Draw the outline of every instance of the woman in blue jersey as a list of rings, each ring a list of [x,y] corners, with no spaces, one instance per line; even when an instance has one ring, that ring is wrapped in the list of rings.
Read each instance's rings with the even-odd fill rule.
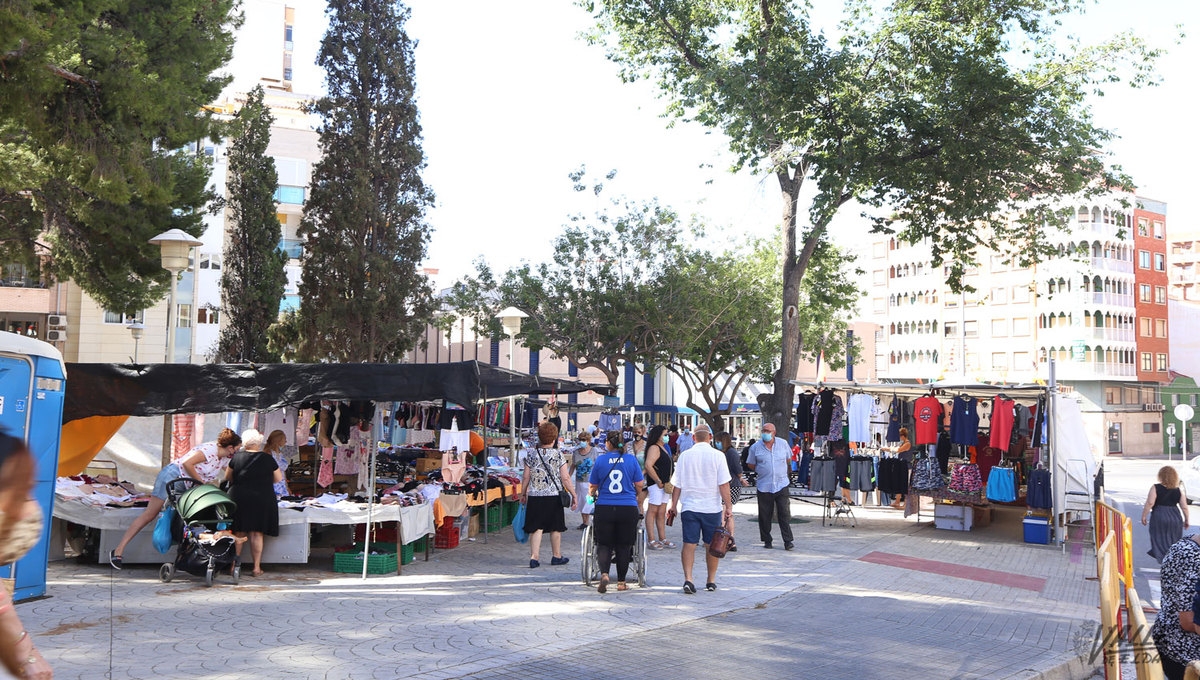
[[[627,590],[626,578],[636,539],[639,516],[638,497],[644,486],[642,468],[634,454],[621,452],[621,432],[611,431],[606,434],[605,450],[597,455],[589,480],[589,495],[596,499],[593,517],[595,549],[601,575],[598,592],[606,593],[610,578],[608,572],[615,555],[619,591]]]

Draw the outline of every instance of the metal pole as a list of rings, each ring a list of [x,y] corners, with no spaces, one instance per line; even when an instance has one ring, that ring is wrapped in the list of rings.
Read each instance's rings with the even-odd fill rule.
[[[1057,452],[1054,445],[1055,441],[1056,427],[1053,420],[1056,410],[1053,404],[1056,397],[1056,359],[1051,357],[1049,361],[1049,374],[1046,411],[1045,415],[1047,464],[1051,473],[1052,485],[1052,514],[1051,523],[1054,528],[1054,536],[1058,543],[1062,544],[1065,539],[1060,520],[1063,509],[1059,507],[1060,489],[1064,488],[1065,481],[1056,466]]]
[[[170,284],[167,315],[167,348],[164,363],[175,363],[175,328],[177,284],[178,271],[170,270]],[[163,467],[171,463],[172,422],[170,413],[163,416],[162,461]]]

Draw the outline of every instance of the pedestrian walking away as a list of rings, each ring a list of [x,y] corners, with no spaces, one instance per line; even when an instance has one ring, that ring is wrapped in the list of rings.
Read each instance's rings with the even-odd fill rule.
[[[716,435],[713,446],[725,455],[731,477],[730,488],[731,505],[736,505],[740,500],[742,487],[747,485],[741,465],[741,456],[732,443],[732,436],[727,432],[722,432]],[[727,552],[737,552],[735,525],[735,517],[730,513],[726,527],[730,534]]]
[[[674,487],[667,521],[669,525],[678,513],[682,525],[683,543],[681,559],[684,576],[683,593],[696,594],[696,588],[692,580],[695,552],[700,543],[709,545],[715,531],[733,515],[729,487],[731,477],[725,456],[710,444],[712,434],[709,426],[701,424],[694,431],[695,445],[680,454],[671,482]],[[716,577],[719,559],[705,550],[707,574],[706,591],[717,590]]]
[[[529,564],[530,568],[540,567],[540,549],[543,532],[550,532],[552,554],[551,565],[562,565],[568,563],[569,559],[561,554],[561,535],[566,529],[563,506],[558,492],[564,489],[571,497],[570,510],[577,510],[578,504],[574,484],[569,475],[569,466],[562,453],[556,446],[558,437],[558,430],[551,422],[543,422],[537,427],[539,446],[525,456],[523,467],[521,502],[526,505],[526,516],[524,528],[529,537],[531,551]]]
[[[747,456],[746,467],[756,473],[756,480],[759,532],[764,548],[770,549],[773,545],[771,530],[772,522],[777,518],[785,550],[793,550],[794,538],[790,523],[789,467],[791,460],[791,448],[783,439],[775,437],[776,429],[772,423],[763,423],[759,440],[752,445]]]
[[[1158,482],[1150,488],[1143,510],[1142,519],[1143,525],[1148,525],[1151,548],[1146,553],[1161,563],[1171,546],[1181,538],[1183,530],[1189,527],[1188,501],[1184,490],[1180,488],[1178,472],[1173,466],[1162,466],[1157,475]]]
[[[595,551],[600,573],[598,592],[605,593],[610,581],[609,570],[615,556],[619,591],[627,590],[626,578],[637,536],[638,511],[637,498],[645,483],[641,468],[632,454],[624,453],[619,444],[619,433],[613,431],[606,437],[605,452],[598,455],[589,477],[589,496],[595,499],[594,524]]]

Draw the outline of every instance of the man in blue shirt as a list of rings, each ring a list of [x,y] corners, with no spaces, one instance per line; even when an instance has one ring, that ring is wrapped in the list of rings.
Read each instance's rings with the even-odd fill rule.
[[[751,446],[745,465],[756,473],[758,520],[761,539],[766,549],[772,548],[771,524],[775,516],[778,520],[785,550],[792,550],[794,546],[790,518],[789,468],[791,457],[791,450],[786,441],[775,436],[776,428],[772,423],[763,423],[760,439]]]

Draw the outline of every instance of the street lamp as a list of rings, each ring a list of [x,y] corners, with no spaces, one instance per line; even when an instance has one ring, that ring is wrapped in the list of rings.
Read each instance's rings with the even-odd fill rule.
[[[140,339],[143,338],[145,326],[141,322],[133,321],[126,326],[130,332],[135,342],[135,349],[133,357],[133,362],[136,366],[138,362],[138,348]]]
[[[175,341],[177,281],[179,274],[188,268],[191,249],[204,243],[180,229],[171,229],[152,238],[149,242],[160,247],[161,267],[171,272],[167,320],[167,346],[165,363],[175,363]],[[171,451],[171,415],[164,415],[162,458],[164,467],[170,463]]]
[[[504,332],[510,338],[508,369],[513,370],[513,362],[515,337],[520,331],[522,319],[529,317],[526,313],[514,307],[510,306],[499,312],[496,316],[500,321]],[[510,465],[516,466],[516,456],[515,395],[509,395],[510,419]]]

